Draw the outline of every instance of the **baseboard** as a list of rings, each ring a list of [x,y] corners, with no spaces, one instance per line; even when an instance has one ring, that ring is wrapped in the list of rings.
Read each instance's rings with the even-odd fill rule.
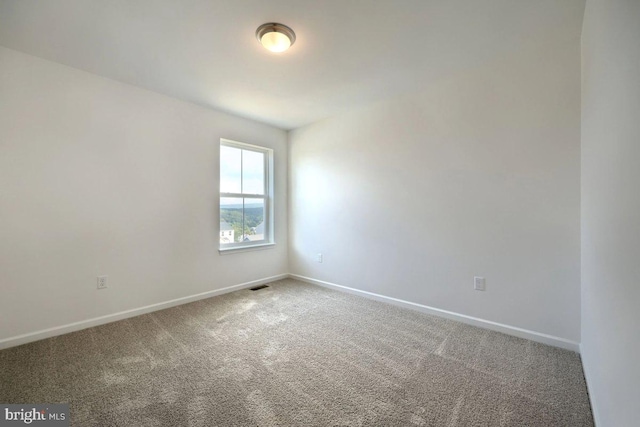
[[[289,274],[289,277],[313,284],[362,296],[371,299],[393,304],[398,306],[415,310],[429,314],[454,320],[464,323],[483,328],[530,340],[576,352],[580,351],[579,343],[562,338],[499,323],[440,309],[395,298],[360,290],[295,274]]]
[[[594,424],[596,427],[601,425],[599,415],[598,408],[594,399],[594,395],[591,388],[589,379],[590,375],[587,373],[591,372],[589,368],[591,365],[589,359],[587,355],[583,350],[583,346],[584,345],[580,344],[580,350],[581,358],[583,369],[584,376],[587,388]]]
[[[580,352],[580,345],[575,342],[561,338],[457,313],[390,297],[311,278],[295,274],[281,274],[219,289],[116,313],[11,337],[0,340],[0,350],[55,336],[64,334],[136,316],[219,295],[271,282],[289,277],[313,284],[362,296],[368,298],[423,312],[429,314],[454,320],[480,327],[570,350]],[[596,407],[592,404],[594,410],[594,418],[597,419]]]
[[[175,299],[142,307],[72,323],[33,332],[0,340],[0,350],[55,336],[64,334],[132,317],[180,305],[199,300],[271,282],[289,277],[288,273],[265,278],[202,293]]]

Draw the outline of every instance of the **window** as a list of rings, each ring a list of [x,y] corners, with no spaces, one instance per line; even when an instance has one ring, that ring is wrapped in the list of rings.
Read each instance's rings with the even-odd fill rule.
[[[265,148],[222,139],[220,143],[220,215],[219,244],[220,250],[234,249],[273,244],[273,228],[272,224],[273,200],[272,190],[273,150]]]

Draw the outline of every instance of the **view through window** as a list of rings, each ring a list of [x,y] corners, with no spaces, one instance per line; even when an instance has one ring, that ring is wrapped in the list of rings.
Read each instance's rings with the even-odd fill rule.
[[[220,249],[257,245],[270,242],[269,217],[270,200],[269,187],[271,150],[261,147],[224,140],[222,140],[220,147]]]

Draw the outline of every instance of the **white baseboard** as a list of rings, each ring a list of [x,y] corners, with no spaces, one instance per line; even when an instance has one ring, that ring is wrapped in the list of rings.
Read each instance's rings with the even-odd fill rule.
[[[380,301],[465,323],[546,344],[578,352],[580,351],[580,345],[576,342],[553,336],[457,313],[382,295],[356,289],[299,275],[295,274],[281,274],[219,289],[120,312],[29,333],[0,340],[0,349],[12,347],[43,339],[76,331],[128,318],[227,293],[271,282],[289,277],[317,285],[358,295]],[[596,418],[595,407],[592,403],[594,410],[594,418]]]
[[[398,306],[415,310],[432,315],[446,318],[479,327],[538,342],[549,345],[577,352],[580,351],[579,343],[562,338],[499,323],[440,309],[395,298],[360,290],[295,274],[289,274],[289,277],[317,285],[362,296],[371,299],[393,304]]]
[[[585,352],[583,352],[583,346],[584,345],[580,344],[580,349],[581,359],[583,367],[583,371],[587,388],[594,424],[596,427],[601,425],[599,415],[598,408],[594,399],[595,397],[590,386],[590,374],[591,370],[588,368],[591,366],[589,358]]]
[[[260,285],[289,277],[288,273],[265,278],[202,293],[175,299],[142,307],[72,323],[33,332],[0,340],[0,350],[55,336],[61,335],[72,332],[144,314],[223,294]]]

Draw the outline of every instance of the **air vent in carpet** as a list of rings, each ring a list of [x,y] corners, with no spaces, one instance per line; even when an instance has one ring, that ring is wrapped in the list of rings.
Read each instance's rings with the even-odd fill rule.
[[[251,291],[255,291],[259,290],[270,287],[267,285],[261,285],[256,287],[250,288]]]

